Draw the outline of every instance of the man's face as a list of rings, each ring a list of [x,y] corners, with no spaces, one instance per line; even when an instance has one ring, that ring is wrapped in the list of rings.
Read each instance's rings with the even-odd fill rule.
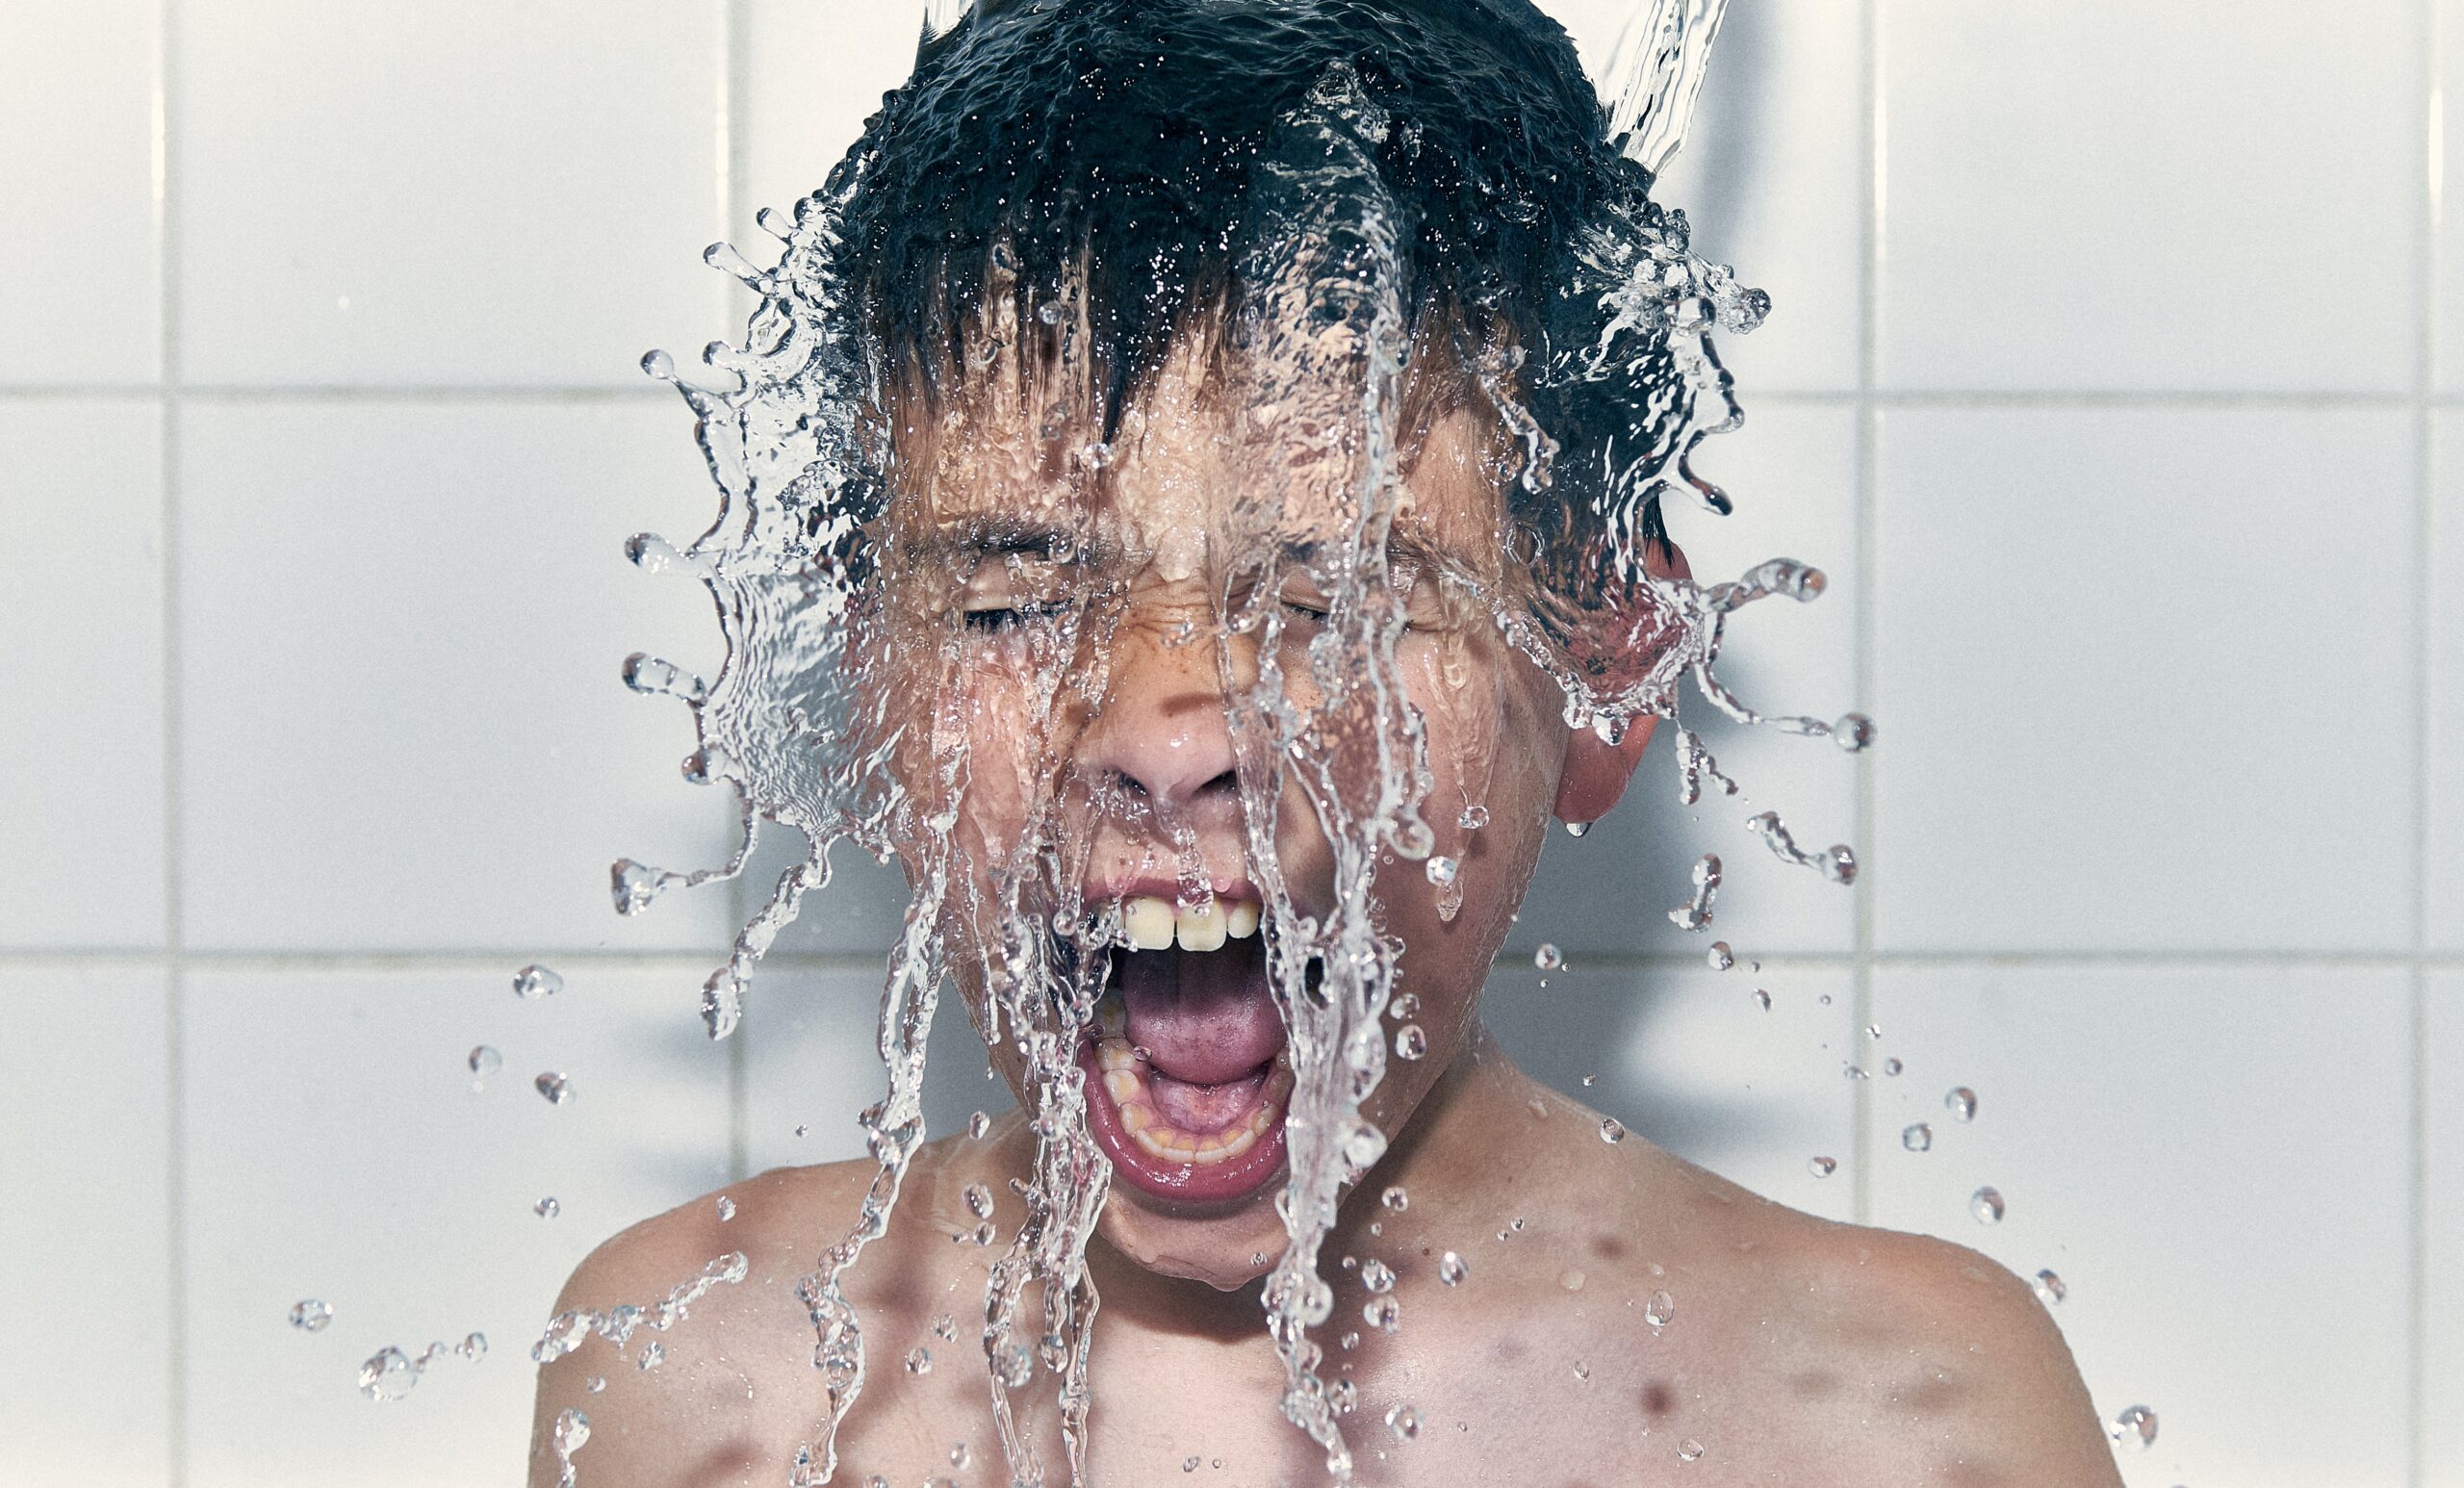
[[[1264,477],[1238,428],[1237,395],[1181,359],[1135,402],[1111,448],[1086,457],[1090,434],[1029,394],[988,394],[917,442],[886,541],[882,684],[907,691],[894,705],[908,728],[897,771],[919,800],[962,758],[948,841],[953,881],[945,919],[961,987],[980,1029],[988,1026],[985,948],[1062,920],[1103,924],[1097,1024],[1079,1050],[1091,1133],[1115,1170],[1100,1233],[1151,1270],[1231,1288],[1265,1272],[1285,1243],[1272,1201],[1285,1168],[1283,1118],[1294,1079],[1269,969],[1278,886],[1292,914],[1323,923],[1343,894],[1324,785],[1261,751],[1261,696],[1304,715],[1321,705],[1310,651],[1329,623],[1324,565],[1294,560],[1348,528],[1353,514],[1308,496],[1245,500]],[[1468,1041],[1481,983],[1532,870],[1573,751],[1579,776],[1632,757],[1568,731],[1555,683],[1505,642],[1475,590],[1500,585],[1500,468],[1489,424],[1473,409],[1436,419],[1412,449],[1388,545],[1386,585],[1405,617],[1390,672],[1422,731],[1429,860],[1380,853],[1363,891],[1381,934],[1401,950],[1385,1037],[1397,1053],[1362,1113],[1394,1141]],[[1028,1065],[1007,1029],[992,1047],[994,1065],[1030,1107]],[[1362,800],[1376,783],[1337,775],[1338,794]]]

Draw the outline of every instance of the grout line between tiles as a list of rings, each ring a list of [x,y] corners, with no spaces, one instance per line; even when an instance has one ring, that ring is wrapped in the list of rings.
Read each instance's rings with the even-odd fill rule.
[[[1857,556],[1853,694],[1858,707],[1871,712],[1875,706],[1875,639],[1880,590],[1876,527],[1880,415],[1875,399],[1881,315],[1879,299],[1885,245],[1883,218],[1886,179],[1885,98],[1883,94],[1880,0],[1861,0],[1860,21],[1862,90],[1861,114],[1865,178],[1860,238],[1860,317],[1856,469]],[[1874,1025],[1874,856],[1876,814],[1873,755],[1868,751],[1855,761],[1855,829],[1864,870],[1854,891],[1853,1030]],[[1871,1150],[1875,1096],[1868,1081],[1854,1085],[1850,1147],[1856,1156],[1852,1176],[1853,1219],[1871,1224],[1874,1203]]]
[[[2426,1358],[2428,1324],[2428,1087],[2426,1013],[2431,721],[2432,569],[2436,463],[2432,440],[2438,287],[2435,266],[2443,215],[2443,96],[2440,0],[2421,0],[2421,201],[2416,244],[2417,328],[2413,419],[2416,502],[2414,692],[2416,758],[2413,785],[2413,952],[2408,989],[2410,1050],[2409,1172],[2407,1227],[2406,1478],[2413,1488],[2423,1488],[2426,1467]]]
[[[184,941],[182,714],[180,457],[182,426],[178,195],[173,184],[177,158],[172,117],[177,67],[177,0],[159,0],[151,97],[161,389],[159,430],[162,589],[164,943],[167,954],[165,1011],[167,1289],[167,1488],[185,1488],[190,1480],[190,1295],[188,1269],[188,1163]]]

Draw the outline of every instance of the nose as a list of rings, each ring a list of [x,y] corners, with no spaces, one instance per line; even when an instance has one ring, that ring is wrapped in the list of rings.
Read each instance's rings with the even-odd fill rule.
[[[1104,782],[1166,809],[1238,801],[1233,751],[1218,662],[1218,645],[1205,623],[1178,616],[1144,622],[1135,616],[1122,625],[1110,669],[1105,702],[1081,743],[1081,766]]]

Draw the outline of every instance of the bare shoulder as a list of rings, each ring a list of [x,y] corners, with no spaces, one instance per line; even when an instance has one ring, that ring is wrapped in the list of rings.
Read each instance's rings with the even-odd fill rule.
[[[2090,1398],[2061,1333],[2027,1283],[1979,1252],[1938,1239],[1837,1223],[1768,1204],[1748,1222],[1758,1257],[1750,1267],[1769,1306],[1762,1346],[1775,1368],[1762,1372],[1778,1420],[1790,1410],[1836,1418],[1824,1447],[1843,1482],[2116,1486],[2120,1480]]]
[[[554,1425],[570,1410],[589,1424],[589,1438],[576,1459],[609,1479],[640,1484],[765,1482],[782,1426],[809,1403],[811,1341],[796,1285],[853,1219],[877,1167],[866,1162],[772,1170],[632,1225],[602,1244],[575,1270],[556,1301],[549,1358],[539,1372],[528,1475],[534,1486],[557,1482]]]

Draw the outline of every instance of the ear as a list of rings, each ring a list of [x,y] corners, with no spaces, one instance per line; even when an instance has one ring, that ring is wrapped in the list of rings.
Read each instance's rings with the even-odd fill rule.
[[[1619,803],[1656,731],[1658,717],[1647,715],[1633,720],[1617,745],[1608,744],[1590,729],[1571,730],[1553,814],[1564,822],[1588,824],[1607,814]],[[1690,580],[1690,570],[1682,553],[1664,538],[1648,545],[1645,570],[1658,578]]]

